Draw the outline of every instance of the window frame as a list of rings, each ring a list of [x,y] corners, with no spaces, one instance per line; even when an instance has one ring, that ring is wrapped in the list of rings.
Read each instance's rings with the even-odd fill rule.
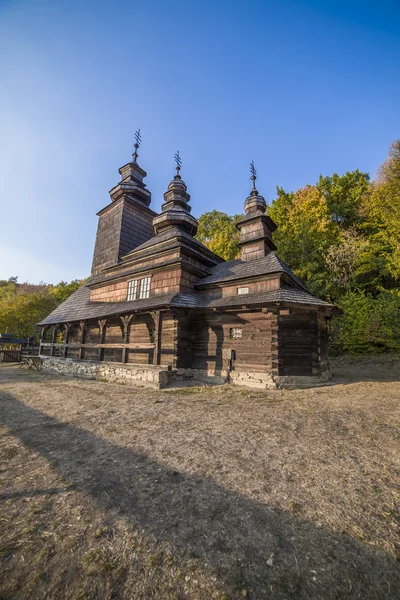
[[[229,335],[230,339],[242,339],[243,337],[243,329],[240,327],[231,327],[229,331]]]
[[[137,299],[138,295],[139,284],[139,280],[137,279],[133,279],[135,280],[129,280],[128,282],[127,297],[127,301],[133,301]]]
[[[237,295],[244,295],[249,294],[249,287],[247,286],[242,286],[237,288]],[[240,291],[242,290],[247,290],[245,291]]]
[[[139,279],[130,280],[128,281],[127,296],[127,301],[134,301],[140,299],[147,299],[150,297],[151,283],[151,276],[147,276]]]
[[[149,276],[140,279],[139,295],[138,296],[139,299],[146,299],[150,297],[151,281],[151,276]]]

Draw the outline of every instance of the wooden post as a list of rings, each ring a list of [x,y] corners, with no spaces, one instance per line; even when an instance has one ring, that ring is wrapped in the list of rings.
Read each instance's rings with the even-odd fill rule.
[[[104,319],[98,319],[98,321],[100,332],[100,344],[104,343],[105,332],[105,328],[107,320],[107,318],[102,318]],[[104,360],[104,349],[100,347],[99,355],[99,359],[100,361]]]
[[[48,328],[48,326],[43,326],[41,330],[40,342],[39,347],[39,356],[41,355],[42,349],[42,345],[44,341],[44,337],[46,332]]]
[[[155,344],[154,348],[153,365],[160,365],[161,351],[161,344],[162,334],[161,336],[162,328],[162,313],[159,311],[154,311],[152,315],[154,322],[155,329],[154,330],[154,344]]]
[[[128,343],[128,339],[129,325],[134,315],[130,314],[125,316],[120,316],[121,321],[122,335],[123,339],[123,343],[126,344]],[[126,347],[122,347],[122,362],[125,363],[126,361]]]
[[[71,325],[71,323],[66,323],[64,326],[64,342],[63,357],[66,358],[67,358],[68,352],[68,344],[69,332]]]
[[[58,324],[57,324],[53,326],[52,338],[51,345],[50,356],[54,356],[54,346],[57,334]]]
[[[82,320],[79,324],[80,338],[80,344],[84,344],[85,332],[85,328],[86,322]],[[84,356],[84,349],[80,346],[78,356],[79,360],[82,360]]]

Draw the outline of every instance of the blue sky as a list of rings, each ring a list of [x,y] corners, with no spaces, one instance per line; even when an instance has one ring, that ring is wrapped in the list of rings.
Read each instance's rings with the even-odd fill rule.
[[[396,1],[288,0],[194,0],[188,1],[0,0],[0,279],[18,275],[20,281],[52,283],[89,275],[97,222],[96,212],[109,202],[108,192],[119,180],[118,168],[130,160],[135,130],[140,127],[143,140],[138,163],[148,172],[147,185],[152,193],[152,208],[158,211],[174,169],[173,155],[178,148],[183,160],[182,176],[187,184],[194,216],[213,209],[239,214],[250,188],[249,162],[254,159],[258,174],[258,190],[271,202],[278,184],[290,191],[317,180],[319,174],[341,173],[358,168],[373,174],[386,155],[389,143],[400,137],[400,3]]]

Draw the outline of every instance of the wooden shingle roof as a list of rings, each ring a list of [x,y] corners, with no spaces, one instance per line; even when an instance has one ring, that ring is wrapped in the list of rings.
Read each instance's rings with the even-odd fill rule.
[[[288,266],[272,250],[267,256],[251,261],[243,261],[240,259],[224,262],[216,265],[210,269],[210,275],[206,277],[201,278],[195,286],[200,287],[207,285],[237,280],[263,275],[267,275],[277,273],[286,273],[298,287],[308,291],[304,283],[298,278],[294,274]]]
[[[152,310],[162,308],[181,308],[194,309],[223,308],[275,304],[279,303],[300,304],[310,306],[333,307],[329,303],[319,299],[306,291],[298,289],[281,289],[245,295],[239,295],[214,298],[198,293],[179,293],[156,296],[146,299],[122,302],[90,302],[90,290],[88,286],[92,280],[88,280],[85,284],[58,307],[45,319],[38,325],[46,325],[98,318],[115,315],[124,314],[131,312]]]

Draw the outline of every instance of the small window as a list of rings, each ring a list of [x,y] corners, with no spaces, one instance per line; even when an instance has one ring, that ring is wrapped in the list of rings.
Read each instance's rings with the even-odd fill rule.
[[[249,288],[247,287],[241,287],[237,288],[237,294],[239,295],[248,294],[249,292]]]
[[[150,294],[150,287],[151,279],[152,278],[148,277],[140,280],[140,288],[139,297],[140,299],[149,298]]]
[[[138,280],[132,280],[128,282],[128,289],[127,300],[130,301],[135,300],[137,299],[138,289]]]
[[[128,282],[128,289],[127,300],[130,301],[134,300],[141,299],[149,298],[150,294],[151,277],[147,277],[139,280],[132,280]]]
[[[230,337],[231,339],[235,339],[242,338],[242,328],[231,328],[230,331]]]

